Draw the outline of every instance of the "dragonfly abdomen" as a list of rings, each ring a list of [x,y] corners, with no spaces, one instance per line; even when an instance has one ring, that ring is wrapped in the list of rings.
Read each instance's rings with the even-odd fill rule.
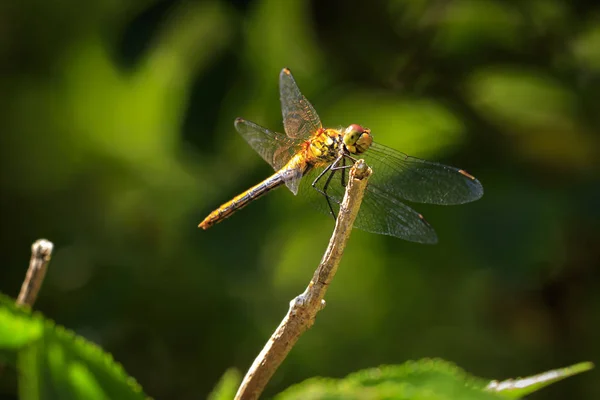
[[[256,185],[225,203],[208,215],[199,225],[200,228],[206,229],[220,222],[234,213],[247,205],[252,201],[266,194],[271,190],[281,186],[284,182],[283,176],[278,172]]]

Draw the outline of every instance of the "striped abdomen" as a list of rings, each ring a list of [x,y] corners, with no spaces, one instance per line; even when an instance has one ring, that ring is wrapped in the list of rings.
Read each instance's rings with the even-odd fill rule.
[[[207,229],[231,215],[238,210],[244,207],[252,201],[267,193],[271,190],[280,186],[284,183],[282,173],[278,172],[270,177],[227,202],[222,205],[217,209],[210,213],[198,226],[204,229]]]

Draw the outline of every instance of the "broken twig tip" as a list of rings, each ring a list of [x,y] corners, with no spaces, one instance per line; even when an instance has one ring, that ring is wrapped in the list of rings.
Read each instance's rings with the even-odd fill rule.
[[[39,239],[32,244],[31,249],[31,257],[29,266],[18,297],[16,303],[19,306],[26,305],[33,306],[38,294],[45,276],[48,264],[50,261],[53,249],[53,243],[45,239]]]
[[[53,249],[53,243],[48,240],[44,239],[39,239],[32,244],[32,254],[41,256],[45,258],[46,257],[50,257],[52,253]]]

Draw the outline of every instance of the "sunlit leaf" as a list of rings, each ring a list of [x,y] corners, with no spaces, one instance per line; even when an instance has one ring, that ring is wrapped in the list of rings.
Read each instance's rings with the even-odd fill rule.
[[[279,400],[302,399],[308,398],[315,399],[388,399],[425,400],[483,399],[520,398],[559,380],[592,369],[592,363],[582,363],[566,368],[551,371],[528,378],[501,382],[493,381],[486,386],[485,380],[471,376],[452,363],[437,359],[426,359],[418,361],[410,361],[398,366],[384,366],[354,373],[342,379],[313,378],[291,387],[276,397]]]
[[[475,73],[469,81],[469,91],[473,104],[485,115],[497,120],[530,127],[551,124],[559,124],[563,126],[570,126],[574,100],[573,94],[555,80],[538,72],[507,68],[492,68]]]
[[[465,139],[463,123],[452,112],[437,102],[430,100],[420,100],[396,97],[388,94],[359,91],[346,91],[333,100],[333,104],[325,110],[321,111],[321,115],[324,125],[333,126],[346,126],[353,123],[361,124],[371,129],[375,141],[410,155],[425,158],[434,158],[441,154],[450,152],[460,146]]]
[[[41,321],[22,314],[15,309],[11,309],[10,305],[3,304],[0,308],[0,349],[7,350],[16,350],[38,339],[41,335],[43,331],[43,325]]]
[[[115,362],[110,355],[94,344],[66,329],[56,325],[39,314],[33,314],[27,309],[14,307],[14,300],[2,295],[0,299],[0,340],[12,330],[12,335],[19,335],[10,342],[4,340],[1,344],[12,346],[11,350],[18,356],[14,358],[5,357],[5,361],[15,361],[18,372],[20,398],[25,399],[142,399],[146,398],[137,382],[126,374],[121,365]],[[14,329],[16,318],[21,320],[18,329]],[[27,323],[31,325],[29,329],[22,329]],[[19,348],[14,344],[20,344]]]
[[[529,70],[497,67],[479,71],[470,78],[468,84],[468,94],[474,107],[487,119],[496,125],[501,132],[511,134],[516,151],[523,153],[536,160],[557,167],[588,167],[595,162],[596,138],[577,122],[575,111],[576,102],[574,93],[556,80],[545,74]]]
[[[229,400],[233,399],[236,393],[238,387],[241,381],[241,377],[239,372],[234,369],[228,369],[225,373],[212,392],[208,395],[208,400]]]
[[[511,48],[519,44],[523,39],[520,33],[519,26],[523,23],[523,19],[518,11],[505,2],[489,0],[461,0],[433,7],[425,14],[429,25],[437,26],[435,42],[436,49],[443,53],[451,52],[456,53],[465,52],[475,47],[484,49],[493,45]]]
[[[503,398],[498,395],[484,390],[485,384],[483,380],[469,376],[457,366],[442,360],[421,360],[413,362],[408,362],[399,366],[384,366],[357,372],[339,380],[318,378],[310,379],[286,390],[275,398],[279,400],[302,399],[365,399],[445,400],[457,399],[472,400],[489,400]]]
[[[269,90],[277,88],[277,76],[282,68],[287,67],[291,69],[302,90],[308,93],[308,89],[315,85],[317,80],[322,80],[322,75],[317,73],[321,67],[322,58],[316,39],[315,34],[312,30],[310,16],[310,2],[306,0],[296,0],[283,2],[276,0],[263,0],[255,2],[248,27],[247,46],[245,55],[253,68],[259,83],[255,88],[259,90],[263,87]],[[277,93],[272,97],[278,99]],[[310,77],[312,81],[304,80]]]
[[[491,381],[486,388],[487,390],[499,393],[508,398],[520,398],[543,388],[553,383],[574,375],[591,370],[594,365],[590,362],[583,362],[567,367],[549,371],[533,376],[525,378],[511,379],[503,381]]]
[[[600,71],[600,21],[595,21],[589,24],[577,38],[572,42],[572,51],[576,59],[581,65],[584,68],[589,71]]]

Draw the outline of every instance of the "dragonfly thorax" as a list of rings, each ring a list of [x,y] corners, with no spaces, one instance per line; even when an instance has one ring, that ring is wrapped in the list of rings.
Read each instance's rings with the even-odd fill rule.
[[[344,152],[345,148],[343,140],[343,136],[340,130],[332,129],[321,129],[316,135],[311,138],[308,142],[309,159],[313,159],[319,163],[328,163],[334,161],[340,154]]]
[[[372,143],[372,137],[369,129],[366,129],[357,124],[353,124],[345,129],[322,129],[308,141],[309,158],[319,162],[332,162],[343,154],[350,155],[354,155],[361,154],[368,150]]]

